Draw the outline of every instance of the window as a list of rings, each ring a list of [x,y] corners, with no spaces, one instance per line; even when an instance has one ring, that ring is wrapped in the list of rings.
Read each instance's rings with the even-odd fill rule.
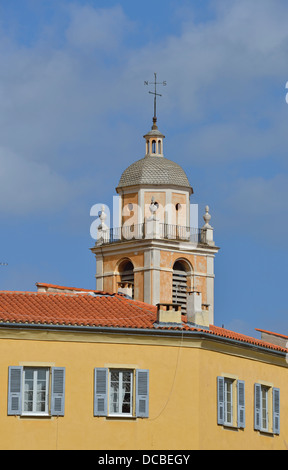
[[[8,400],[8,415],[33,416],[64,416],[65,384],[65,368],[29,367],[9,367]]]
[[[94,373],[94,416],[125,417],[148,417],[149,395],[149,371],[137,369],[135,370],[130,369],[104,368],[95,368]]]
[[[224,423],[228,425],[233,425],[233,381],[229,379],[225,379],[224,382]]]
[[[131,370],[117,370],[113,369],[109,371],[109,415],[115,415],[119,414],[124,415],[132,415],[132,404],[133,378],[133,374]]]
[[[262,384],[255,383],[254,392],[254,429],[263,432],[278,434],[280,433],[280,390],[276,388]]]
[[[245,426],[245,382],[231,378],[225,377],[217,377],[217,421],[219,425],[242,428],[246,427]]]
[[[181,309],[183,313],[186,313],[187,305],[187,273],[184,264],[179,261],[176,261],[173,266],[172,285],[172,303],[176,303],[181,305]]]
[[[131,297],[134,298],[134,267],[131,261],[130,260],[126,260],[120,265],[119,269],[120,277],[120,281],[122,284],[127,285],[128,289],[126,293]]]
[[[48,403],[49,381],[49,368],[25,368],[23,372],[24,387],[23,388],[23,414],[39,414],[41,413],[48,414]]]

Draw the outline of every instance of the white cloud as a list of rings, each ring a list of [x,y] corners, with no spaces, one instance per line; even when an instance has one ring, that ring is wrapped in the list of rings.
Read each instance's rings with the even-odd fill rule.
[[[0,211],[6,214],[13,215],[20,215],[35,214],[42,215],[47,212],[57,212],[62,209],[68,202],[72,194],[71,188],[68,182],[51,170],[47,164],[36,162],[32,162],[4,148],[0,148]]]
[[[73,5],[71,8],[71,22],[66,32],[66,36],[70,44],[82,48],[91,48],[103,51],[113,50],[118,47],[124,36],[127,32],[131,30],[131,23],[124,14],[121,6],[117,6],[105,9],[98,9],[87,5],[85,6],[79,6]]]

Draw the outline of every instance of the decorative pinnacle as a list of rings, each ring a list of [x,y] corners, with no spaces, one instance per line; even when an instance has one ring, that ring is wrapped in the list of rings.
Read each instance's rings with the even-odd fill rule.
[[[153,195],[151,199],[151,205],[150,203],[149,209],[152,215],[154,215],[158,209],[159,206],[157,202],[155,202],[155,199]]]
[[[209,212],[209,208],[208,204],[205,208],[205,215],[204,213],[203,218],[205,223],[204,227],[210,228],[211,227],[209,223],[211,219],[211,216]]]
[[[98,230],[107,230],[108,228],[108,227],[105,223],[107,216],[105,212],[105,207],[106,206],[102,205],[101,210],[98,214],[99,218],[101,222],[98,227]]]

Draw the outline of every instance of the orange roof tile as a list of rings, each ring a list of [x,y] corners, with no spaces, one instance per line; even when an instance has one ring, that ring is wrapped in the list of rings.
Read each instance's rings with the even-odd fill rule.
[[[265,330],[256,328],[256,331],[258,331],[262,333],[262,332],[265,333],[275,336],[278,336],[282,338],[288,339],[288,336],[283,334],[272,332]]]
[[[14,324],[27,325],[50,325],[96,327],[145,329],[164,330],[178,330],[184,332],[196,332],[237,341],[252,345],[286,353],[287,349],[261,340],[218,327],[214,325],[210,325],[209,329],[195,326],[188,323],[186,317],[182,315],[182,325],[157,325],[157,307],[146,303],[130,299],[122,294],[116,294],[85,289],[64,287],[51,284],[36,284],[48,288],[45,292],[0,291],[0,327]],[[49,291],[49,288],[58,290],[57,292]]]
[[[212,334],[216,334],[217,336],[221,336],[228,339],[233,339],[237,341],[243,342],[257,346],[271,349],[280,351],[287,352],[288,350],[284,348],[274,344],[267,342],[242,334],[231,331],[214,325],[210,325],[209,330]]]

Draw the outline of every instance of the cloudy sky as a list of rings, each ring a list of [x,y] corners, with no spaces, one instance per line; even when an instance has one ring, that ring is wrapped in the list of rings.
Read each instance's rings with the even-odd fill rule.
[[[124,0],[0,0],[0,171],[1,261],[9,264],[0,268],[1,290],[35,290],[35,281],[95,289],[95,261],[89,249],[95,243],[90,234],[90,208],[97,203],[111,204],[121,173],[128,165],[144,156],[144,134],[150,129],[153,110],[153,99],[144,85],[144,80],[153,80],[153,72],[168,83],[158,104],[158,126],[165,135],[165,156],[183,166],[194,189],[192,203],[199,204],[200,226],[205,205],[209,203],[216,244],[221,247],[215,261],[215,324],[253,335],[256,327],[288,334],[287,268],[288,254],[288,171],[287,146],[288,105],[285,100],[288,77],[288,0],[168,0],[146,1]]]

